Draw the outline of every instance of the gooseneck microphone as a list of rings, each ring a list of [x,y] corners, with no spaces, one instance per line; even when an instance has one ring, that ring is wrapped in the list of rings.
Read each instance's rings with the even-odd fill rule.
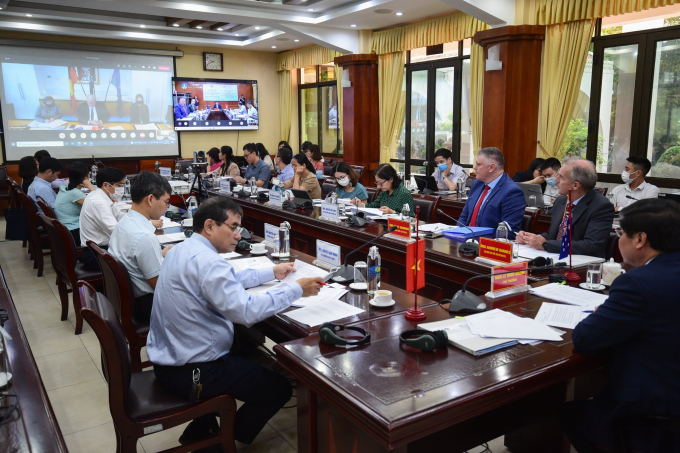
[[[104,167],[106,167],[106,166],[103,162],[99,160],[99,161],[96,159],[94,155],[92,155],[93,160],[96,167],[99,163],[100,164]]]
[[[543,193],[539,191],[537,191],[533,189],[528,189],[529,192],[534,193],[538,193],[536,194],[547,196],[554,199],[558,198],[559,194],[558,196],[551,196],[553,195]]]
[[[524,270],[516,270],[507,272],[488,274],[484,274],[471,277],[465,282],[461,290],[456,293],[452,299],[443,299],[439,304],[450,303],[449,312],[464,313],[479,313],[485,311],[487,307],[486,303],[477,296],[466,290],[467,284],[471,281],[476,279],[492,277],[520,272]],[[560,266],[546,266],[527,269],[526,272],[536,271],[551,270],[562,267]]]
[[[348,259],[351,255],[385,235],[395,231],[399,227],[393,226],[382,233],[353,250],[346,255],[345,258],[344,264],[333,271],[330,278],[335,282],[342,283],[352,281],[354,277],[354,267],[348,264]]]
[[[479,251],[479,244],[477,243],[475,234],[473,229],[461,222],[445,213],[441,209],[437,209],[438,213],[452,220],[457,224],[463,227],[468,229],[472,234],[472,242],[465,242],[460,245],[458,249],[460,253],[462,253],[465,255],[478,255]]]

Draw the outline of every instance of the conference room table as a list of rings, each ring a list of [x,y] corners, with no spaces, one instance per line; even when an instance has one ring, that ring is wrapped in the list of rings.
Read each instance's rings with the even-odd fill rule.
[[[10,371],[13,377],[8,388],[0,388],[0,406],[18,405],[18,409],[13,412],[5,422],[0,423],[0,451],[17,453],[44,452],[67,453],[67,449],[36,364],[3,273],[0,267],[0,309],[6,310],[7,320],[4,321],[4,328],[13,339],[4,339]],[[5,416],[6,410],[3,406],[0,410],[0,415]]]

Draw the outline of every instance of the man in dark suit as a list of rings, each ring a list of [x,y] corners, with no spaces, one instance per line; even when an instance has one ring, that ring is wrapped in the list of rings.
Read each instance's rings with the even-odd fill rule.
[[[214,107],[213,105],[213,110],[222,110],[222,107],[220,103],[219,102],[215,102]]]
[[[189,113],[193,113],[197,111],[198,109],[197,103],[195,99],[191,99],[191,103],[187,106],[187,109]]]
[[[571,245],[572,253],[576,255],[584,255],[605,258],[606,254],[606,248],[615,213],[613,205],[594,188],[597,182],[597,172],[592,162],[579,158],[573,158],[566,161],[558,172],[556,179],[560,196],[556,199],[552,209],[552,217],[549,232],[539,235],[522,231],[517,235],[519,244],[527,244],[536,249],[546,251],[550,253],[559,253],[561,245],[560,226],[566,213],[569,190],[571,190],[572,210]]]
[[[617,277],[611,285],[608,299],[592,314],[578,324],[572,336],[575,351],[584,355],[609,354],[609,380],[607,385],[593,400],[575,401],[566,405],[560,417],[565,430],[577,452],[611,451],[616,442],[615,421],[622,418],[649,415],[665,416],[677,419],[680,415],[680,361],[678,361],[680,312],[678,297],[680,288],[680,205],[670,200],[644,199],[626,208],[626,214],[621,220],[621,234],[619,246],[624,262],[636,268]],[[677,438],[655,428],[630,428],[626,430],[633,451],[648,452],[679,452]]]
[[[186,107],[186,102],[185,98],[180,98],[178,103],[174,108],[174,116],[176,120],[185,118],[190,115]]]
[[[523,192],[504,171],[504,156],[498,148],[488,147],[478,151],[475,161],[476,180],[471,188],[469,197],[459,218],[460,222],[472,226],[493,228],[494,232],[500,222],[507,222],[512,231],[508,233],[510,239],[515,238],[515,233],[521,229],[526,204]]]
[[[148,106],[144,102],[143,95],[137,93],[136,98],[136,102],[130,106],[130,122],[134,124],[145,124],[149,123],[149,118],[150,118]]]
[[[110,118],[110,114],[103,103],[97,102],[94,93],[86,96],[86,103],[83,103],[78,106],[78,122],[85,124],[99,126],[108,122]]]

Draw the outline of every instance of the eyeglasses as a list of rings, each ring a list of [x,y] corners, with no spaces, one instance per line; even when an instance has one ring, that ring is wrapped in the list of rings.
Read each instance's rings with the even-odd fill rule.
[[[386,182],[387,181],[381,181],[375,180],[375,184],[377,188],[378,186],[379,188],[383,186]]]
[[[160,199],[164,204],[165,202],[166,208],[168,208],[170,207],[170,203],[169,199],[168,201],[161,200],[159,197],[159,201]]]
[[[228,227],[231,228],[234,233],[239,234],[244,233],[242,232],[246,229],[244,227],[240,226],[235,226],[229,225],[227,224]]]

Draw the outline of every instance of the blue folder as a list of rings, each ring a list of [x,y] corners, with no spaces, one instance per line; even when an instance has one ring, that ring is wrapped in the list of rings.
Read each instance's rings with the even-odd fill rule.
[[[446,230],[441,233],[444,236],[450,239],[459,240],[466,240],[472,238],[473,234],[470,230],[471,228],[473,230],[476,237],[487,235],[493,235],[495,229],[488,227],[470,227],[470,229],[462,227]]]

